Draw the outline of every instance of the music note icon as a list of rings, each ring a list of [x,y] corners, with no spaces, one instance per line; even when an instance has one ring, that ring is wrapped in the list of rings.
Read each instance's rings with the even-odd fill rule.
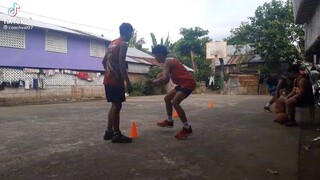
[[[12,7],[8,8],[8,15],[10,15],[12,17],[16,16],[18,11],[19,8],[20,10],[20,6],[15,2],[14,2]]]

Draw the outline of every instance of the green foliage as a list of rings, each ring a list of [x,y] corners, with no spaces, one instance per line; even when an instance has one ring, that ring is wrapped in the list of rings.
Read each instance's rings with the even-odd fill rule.
[[[160,45],[164,45],[168,50],[170,53],[172,50],[172,46],[173,48],[171,41],[170,43],[169,32],[168,35],[165,41],[164,40],[162,37],[160,40]],[[158,45],[157,39],[156,38],[154,34],[152,33],[150,33],[150,34],[152,41],[152,45],[151,50],[154,46]]]
[[[134,82],[132,83],[133,91],[130,95],[133,96],[143,96],[144,94],[143,92],[144,90],[142,81],[136,81],[138,82]]]
[[[210,41],[209,37],[207,37],[207,36],[209,32],[208,30],[204,30],[200,27],[194,27],[196,28],[192,28],[186,29],[188,28],[182,28],[180,29],[180,33],[183,37],[175,43],[174,49],[175,53],[181,56],[190,56],[190,51],[192,51],[196,54],[200,55],[201,57],[205,57],[205,51],[206,43]]]
[[[255,12],[255,16],[249,18],[249,22],[242,22],[239,28],[231,29],[231,36],[227,38],[228,44],[237,45],[243,45],[248,44],[255,49],[255,52],[265,58],[267,62],[266,67],[268,71],[275,69],[279,64],[281,60],[292,61],[300,57],[304,50],[302,48],[300,53],[296,47],[304,47],[304,32],[301,25],[295,25],[294,20],[292,2],[288,0],[285,2],[281,0],[273,0],[269,3],[265,3],[257,8]]]
[[[163,70],[163,68],[157,66],[153,66],[149,71],[149,74],[148,72],[147,77],[151,79],[155,79],[159,73],[161,73]]]
[[[191,56],[191,51],[195,52],[194,53],[194,58],[195,64],[198,70],[194,74],[195,79],[198,81],[203,81],[207,79],[210,75],[211,73],[210,62],[206,60],[205,56],[206,52],[206,43],[212,40],[208,37],[207,36],[209,32],[208,30],[203,30],[203,29],[199,27],[194,27],[196,28],[182,28],[180,29],[180,33],[183,37],[177,41],[174,45],[173,52],[174,56],[178,58],[180,61],[182,63],[189,67],[193,67]]]
[[[146,43],[143,37],[139,39],[138,38],[137,31],[134,29],[133,35],[128,44],[129,44],[129,47],[135,47],[137,49],[141,50],[145,52],[146,50],[142,48],[142,45]]]

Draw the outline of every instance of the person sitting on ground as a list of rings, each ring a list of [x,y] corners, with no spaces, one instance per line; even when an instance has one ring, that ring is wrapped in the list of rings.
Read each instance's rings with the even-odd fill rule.
[[[276,119],[275,122],[279,122],[284,124],[286,126],[295,126],[297,125],[295,117],[295,108],[297,107],[301,107],[305,105],[309,105],[313,103],[313,97],[312,86],[308,78],[309,77],[304,74],[300,74],[300,65],[292,65],[292,66],[288,72],[291,74],[291,77],[295,77],[294,83],[293,84],[294,86],[290,94],[289,94],[285,97],[283,97],[279,98],[276,102],[276,108],[277,108],[279,112],[285,112],[287,116],[283,123],[282,122]]]

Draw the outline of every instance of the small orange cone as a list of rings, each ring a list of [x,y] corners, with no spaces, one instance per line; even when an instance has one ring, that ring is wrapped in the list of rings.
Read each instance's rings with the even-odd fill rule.
[[[213,104],[212,99],[209,104],[209,108],[213,108]]]
[[[173,118],[174,116],[174,118],[178,118],[179,116],[176,110],[174,110]]]
[[[132,123],[131,131],[129,137],[132,138],[137,138],[138,136],[137,127],[136,129],[136,124],[137,123],[133,122]]]

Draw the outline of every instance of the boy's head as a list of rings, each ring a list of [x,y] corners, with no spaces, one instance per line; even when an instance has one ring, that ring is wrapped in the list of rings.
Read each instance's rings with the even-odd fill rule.
[[[300,65],[298,64],[294,64],[293,66],[292,64],[290,68],[289,66],[288,73],[290,77],[295,78],[300,75]]]
[[[158,60],[156,61],[160,63],[164,63],[164,62],[168,54],[168,52],[165,46],[161,45],[155,45],[157,46],[153,47],[152,52],[155,56],[155,59]]]
[[[133,34],[133,28],[131,24],[127,23],[122,23],[119,28],[120,34],[120,35],[123,39],[124,41],[128,42],[131,38]]]

